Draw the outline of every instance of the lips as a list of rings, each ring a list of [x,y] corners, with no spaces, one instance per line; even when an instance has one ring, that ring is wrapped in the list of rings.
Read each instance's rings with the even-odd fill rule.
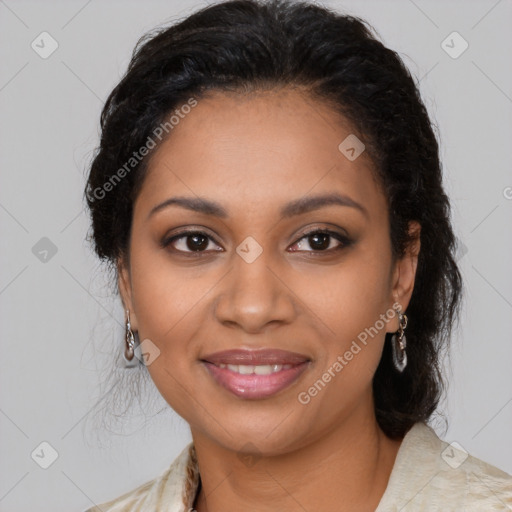
[[[240,398],[249,399],[261,399],[269,397],[288,387],[299,378],[302,373],[307,370],[310,360],[307,356],[298,353],[275,349],[246,350],[234,349],[211,354],[203,358],[202,362],[209,374],[217,384]]]
[[[211,354],[202,358],[202,360],[216,365],[224,364],[239,365],[297,365],[309,361],[308,357],[298,353],[275,349],[262,349],[254,350],[232,349]]]

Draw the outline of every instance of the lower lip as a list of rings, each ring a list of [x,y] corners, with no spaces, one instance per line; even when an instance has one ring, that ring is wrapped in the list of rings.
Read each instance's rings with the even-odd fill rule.
[[[209,362],[203,361],[203,363],[216,382],[237,396],[242,398],[251,399],[260,399],[272,396],[290,385],[308,368],[309,361],[294,366],[288,369],[283,369],[277,372],[266,375],[259,375],[253,374],[245,375],[234,372],[226,368],[221,368]]]

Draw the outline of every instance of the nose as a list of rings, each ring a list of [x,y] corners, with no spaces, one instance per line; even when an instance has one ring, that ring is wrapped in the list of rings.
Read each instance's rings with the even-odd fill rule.
[[[248,333],[256,333],[264,331],[269,324],[287,324],[292,322],[295,317],[297,309],[294,295],[282,272],[272,266],[264,250],[257,259],[249,263],[237,254],[234,255],[231,269],[222,281],[215,301],[214,312],[216,317],[219,322],[231,327],[235,326]]]

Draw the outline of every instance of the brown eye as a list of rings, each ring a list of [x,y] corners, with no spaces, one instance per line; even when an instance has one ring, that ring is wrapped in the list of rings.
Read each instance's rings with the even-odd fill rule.
[[[324,250],[329,248],[331,240],[331,235],[324,233],[313,233],[315,234],[308,235],[307,239],[311,247],[315,250]]]
[[[215,243],[213,239],[206,233],[198,231],[187,231],[162,240],[162,246],[165,247],[172,245],[173,250],[177,252],[190,253],[198,253],[205,252],[208,248],[211,242]]]
[[[303,249],[304,246],[309,246],[311,251],[324,252],[330,252],[345,248],[351,244],[351,240],[346,237],[346,236],[339,233],[328,230],[318,230],[318,229],[304,234],[294,245],[299,246],[299,249],[293,249],[293,252],[308,252],[308,249]],[[303,242],[304,239],[307,242]]]

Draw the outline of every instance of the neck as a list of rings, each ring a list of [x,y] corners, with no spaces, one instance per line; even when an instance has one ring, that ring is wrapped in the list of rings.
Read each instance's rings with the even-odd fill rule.
[[[389,439],[379,427],[373,414],[370,420],[367,414],[360,414],[356,412],[329,432],[325,432],[312,442],[288,453],[255,459],[250,463],[244,463],[237,452],[219,445],[198,432],[191,431],[196,449],[201,480],[201,488],[194,505],[196,512],[215,512],[229,510],[243,510],[249,512],[268,512],[278,510],[319,510],[319,503],[323,512],[346,512],[355,510],[373,512],[378,505],[386,488],[401,441]]]

